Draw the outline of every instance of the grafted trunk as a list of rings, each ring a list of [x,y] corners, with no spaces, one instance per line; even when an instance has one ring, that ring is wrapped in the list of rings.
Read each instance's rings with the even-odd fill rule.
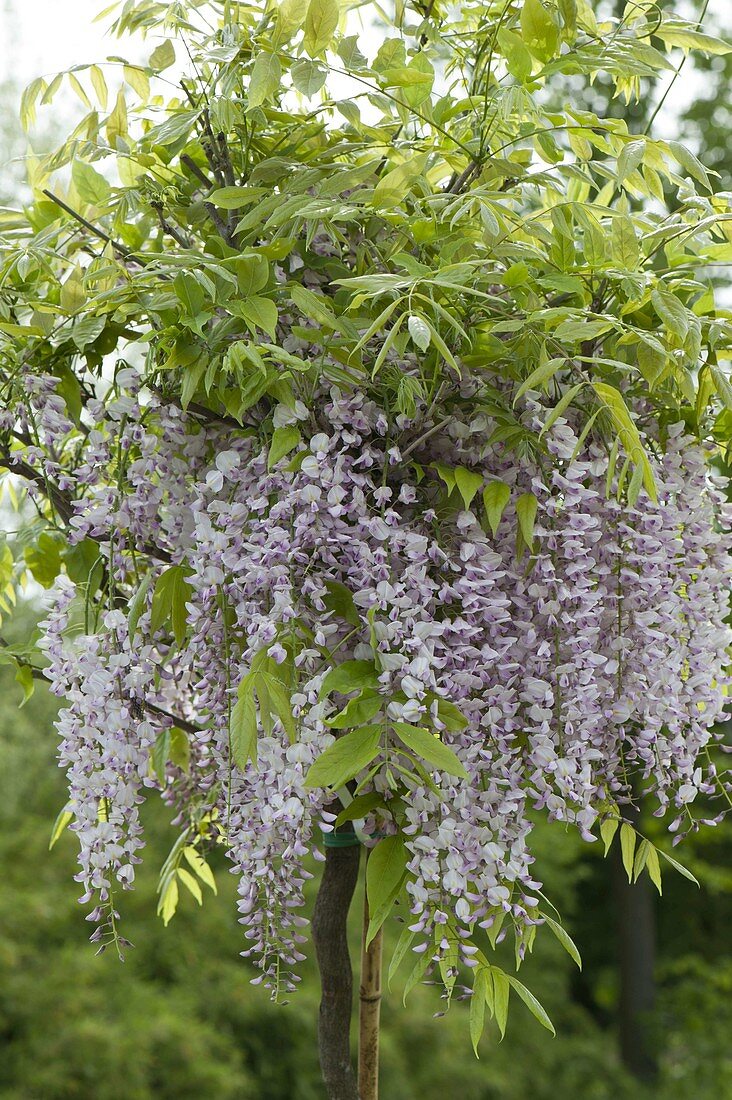
[[[350,1052],[350,1024],[352,1009],[353,981],[347,934],[347,916],[358,878],[360,846],[356,843],[345,846],[326,847],[323,874],[313,913],[312,931],[322,988],[318,1027],[319,1058],[328,1100],[360,1100]]]

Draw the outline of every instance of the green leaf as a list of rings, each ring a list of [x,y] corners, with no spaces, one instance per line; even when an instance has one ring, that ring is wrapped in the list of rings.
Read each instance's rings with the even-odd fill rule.
[[[335,315],[328,299],[322,294],[317,294],[306,288],[296,284],[288,286],[287,290],[292,301],[305,316],[319,324],[324,325],[331,329],[335,329]]]
[[[524,542],[530,553],[533,552],[533,545],[534,525],[538,507],[538,502],[534,494],[530,492],[521,495],[516,502],[516,512],[518,520],[520,532]]]
[[[276,336],[276,327],[278,320],[278,311],[274,302],[270,299],[255,295],[246,299],[228,303],[230,311],[243,319],[252,330],[259,328],[268,334],[273,341]]]
[[[722,369],[715,365],[709,364],[710,373],[715,385],[717,394],[719,395],[727,409],[732,410],[732,384]]]
[[[322,753],[320,757],[312,764],[305,778],[305,787],[329,787],[336,789],[342,786],[373,761],[380,751],[381,726],[366,726],[354,730],[340,737]]]
[[[195,320],[203,313],[206,305],[206,294],[202,286],[194,276],[185,272],[179,272],[172,283],[177,297],[182,306],[187,317]]]
[[[619,824],[619,818],[615,816],[607,817],[601,822],[600,829],[601,838],[604,844],[604,854],[607,856]]]
[[[663,858],[679,873],[700,888],[700,884],[692,872],[685,867],[669,854],[661,849],[657,849],[659,855]]]
[[[640,247],[632,220],[626,214],[620,214],[613,217],[611,242],[613,258],[623,270],[632,271],[637,269],[640,259]]]
[[[637,139],[628,142],[623,147],[617,159],[617,171],[618,183],[620,184],[633,172],[641,165],[645,154],[645,140],[641,139]]]
[[[475,1055],[479,1058],[478,1045],[484,1031],[486,1004],[486,990],[490,972],[484,967],[479,967],[475,972],[473,991],[470,1001],[469,1024],[471,1041]]]
[[[493,985],[493,1001],[495,1017],[502,1039],[505,1035],[508,1014],[510,987],[508,976],[501,969],[491,966],[491,974]]]
[[[260,105],[273,97],[279,88],[282,74],[281,64],[276,53],[261,51],[256,57],[252,71],[247,96],[248,107],[252,108]]]
[[[68,803],[59,813],[56,818],[52,829],[49,844],[49,850],[53,848],[62,834],[75,816],[71,807],[74,803]]]
[[[383,796],[378,792],[373,792],[356,796],[339,813],[333,825],[337,828],[348,821],[364,819],[376,807],[384,806]],[[341,793],[341,798],[345,797]]]
[[[258,187],[231,186],[216,189],[209,195],[207,200],[219,208],[229,210],[238,209],[256,203],[267,193],[267,189]]]
[[[682,341],[686,338],[689,327],[689,314],[686,308],[675,295],[664,289],[660,288],[653,291],[651,295],[651,300],[655,310],[667,329]]]
[[[181,647],[184,643],[187,631],[187,602],[192,594],[192,589],[186,578],[186,568],[177,564],[166,569],[157,579],[153,595],[151,610],[151,634],[156,634],[169,618],[177,645]]]
[[[195,847],[187,846],[183,850],[183,855],[197,875],[204,883],[210,887],[214,894],[217,894],[217,889],[213,873],[210,868]]]
[[[657,888],[659,895],[662,895],[662,887],[660,863],[659,864],[658,853],[655,847],[651,846],[647,856],[646,866],[650,879]]]
[[[19,664],[15,674],[15,680],[19,685],[23,692],[23,698],[19,706],[19,710],[27,703],[34,693],[35,684],[32,667],[27,664]]]
[[[557,1034],[545,1010],[536,997],[515,977],[511,975],[505,975],[511,986],[518,994],[535,1017],[553,1035]]]
[[[553,425],[566,410],[574,399],[583,388],[586,383],[578,383],[565,392],[555,407],[551,410],[544,423],[539,436],[540,439]]]
[[[387,979],[387,987],[391,990],[391,982],[413,941],[416,933],[410,929],[408,925],[404,925],[390,962]]]
[[[171,66],[175,61],[175,51],[173,43],[170,39],[165,39],[162,43],[155,48],[151,54],[149,60],[149,66],[154,72],[158,73]]]
[[[296,723],[293,715],[289,690],[278,674],[270,670],[279,668],[272,659],[268,659],[269,671],[265,666],[254,677],[254,688],[260,701],[260,711],[264,711],[268,707],[271,714],[276,715],[280,720],[287,734],[291,744],[295,742],[297,736]],[[266,701],[262,701],[260,694],[266,693]]]
[[[32,573],[34,578],[43,588],[47,589],[51,587],[61,570],[61,544],[59,540],[47,532],[42,532],[35,544],[25,548],[23,555],[26,564]]]
[[[559,43],[559,34],[557,26],[541,0],[525,0],[521,12],[521,31],[523,40],[529,51],[541,61],[546,62],[552,59],[556,53]]]
[[[455,469],[440,463],[435,463],[435,469],[440,479],[445,485],[447,489],[448,497],[456,487]]]
[[[634,855],[637,835],[632,826],[625,822],[623,822],[620,829],[620,839],[623,865],[628,877],[629,883],[632,878]]]
[[[303,45],[307,53],[314,57],[322,53],[330,44],[338,26],[340,15],[338,0],[310,0],[305,20]]]
[[[582,963],[580,954],[574,942],[561,924],[543,912],[541,915],[555,936],[581,971]]]
[[[102,111],[106,110],[108,99],[108,91],[105,79],[101,69],[94,64],[89,71],[91,82],[100,104]]]
[[[513,31],[503,28],[498,31],[498,42],[502,51],[508,71],[515,79],[521,83],[527,82],[531,76],[533,65],[532,57],[520,36]]]
[[[648,855],[651,848],[650,842],[644,838],[641,842],[637,849],[633,865],[632,881],[636,883],[647,863]]]
[[[169,756],[170,760],[175,766],[180,767],[183,771],[188,772],[190,767],[190,747],[188,736],[184,730],[174,726],[170,730],[170,745]]]
[[[413,341],[421,351],[427,352],[429,348],[431,340],[429,327],[422,317],[415,315],[410,315],[407,323],[410,336]]]
[[[111,187],[105,177],[88,164],[75,157],[72,162],[72,180],[78,194],[83,202],[98,205],[104,203],[110,195]]]
[[[732,44],[717,37],[706,34],[694,29],[688,23],[677,20],[665,18],[658,28],[654,28],[654,34],[665,42],[668,47],[681,47],[684,51],[697,50],[708,55],[724,55],[732,52]]]
[[[124,92],[121,88],[117,96],[114,107],[107,119],[106,126],[106,134],[108,142],[112,149],[117,149],[117,139],[126,139],[129,134],[127,110]]]
[[[194,897],[200,906],[203,904],[203,898],[201,888],[197,879],[188,871],[185,868],[177,867],[177,874],[179,878]]]
[[[158,913],[162,918],[163,922],[166,927],[176,912],[179,898],[179,891],[176,877],[171,875],[161,895],[158,905]]]
[[[230,744],[231,756],[234,763],[240,770],[244,770],[249,760],[256,764],[257,754],[257,723],[256,708],[253,691],[247,676],[247,683],[240,684],[238,699],[231,712],[230,727]]]
[[[483,493],[483,502],[487,518],[493,534],[495,537],[502,516],[510,497],[511,490],[507,484],[499,480],[494,480],[489,483]]]
[[[161,785],[165,786],[166,780],[166,769],[170,754],[170,729],[164,728],[158,734],[154,745],[150,751],[150,755],[153,773],[157,778]]]
[[[332,692],[337,691],[345,694],[365,688],[377,690],[379,685],[376,667],[373,661],[367,660],[349,660],[331,669],[324,679],[318,697],[323,698]]]
[[[708,172],[701,162],[692,152],[679,142],[671,140],[667,143],[674,157],[687,174],[698,181],[709,191],[713,190],[712,184]]]
[[[292,64],[290,71],[295,89],[308,98],[312,98],[324,85],[326,78],[326,70],[314,61],[301,59]]]
[[[129,86],[137,93],[141,100],[147,101],[150,94],[150,83],[149,78],[144,69],[139,66],[133,65],[123,65],[123,71],[124,77]]]
[[[469,721],[458,707],[449,700],[442,697],[435,696],[437,699],[437,705],[438,719],[449,732],[458,732],[464,729],[469,725]]]
[[[367,722],[377,714],[385,704],[385,696],[370,691],[360,693],[348,702],[344,709],[326,722],[333,729],[349,728]]]
[[[367,946],[388,914],[399,891],[406,871],[407,855],[402,835],[392,835],[381,839],[370,852],[366,867],[366,888],[370,917],[370,922],[367,937]]]
[[[406,1004],[406,1000],[408,995],[415,986],[420,983],[429,966],[432,961],[431,951],[427,950],[418,955],[412,970],[409,975],[403,993],[403,1004]]]
[[[563,357],[553,359],[541,364],[523,381],[515,395],[513,405],[528,391],[541,388],[556,374],[558,370],[566,365],[566,359]],[[554,334],[559,339],[565,339],[569,338],[561,331],[565,326],[560,325]]]
[[[325,584],[327,592],[324,602],[327,610],[332,612],[351,625],[357,627],[362,623],[351,592],[345,585],[337,581],[327,580]]]
[[[286,425],[275,429],[269,448],[268,461],[268,470],[272,469],[278,462],[301,443],[301,432],[295,425]]]
[[[427,162],[427,155],[419,154],[412,157],[387,173],[380,179],[373,192],[371,202],[375,207],[383,209],[391,208],[398,205],[407,195],[416,181],[420,176]]]
[[[466,509],[469,509],[473,500],[482,486],[484,480],[482,475],[469,470],[463,467],[456,467],[454,471],[455,483],[462,498]]]
[[[134,639],[136,633],[139,620],[146,606],[146,602],[147,594],[153,581],[153,573],[147,573],[140,584],[130,604],[128,618],[128,628],[130,640]]]
[[[608,321],[602,321],[584,320],[580,321],[568,320],[559,325],[553,334],[556,339],[572,343],[577,343],[594,340],[613,329],[613,323]],[[553,359],[552,363],[566,364],[566,358],[558,361]],[[553,369],[556,371],[557,365]],[[544,367],[548,368],[549,364]]]
[[[399,722],[394,722],[393,727],[402,742],[416,754],[424,760],[432,764],[441,771],[454,776],[467,779],[468,773],[455,753],[435,735],[426,729]]]
[[[643,483],[650,499],[657,503],[657,493],[653,471],[644,448],[636,425],[619,391],[609,384],[593,381],[593,387],[612,417],[622,443],[629,458],[636,465],[641,465],[643,469]]]

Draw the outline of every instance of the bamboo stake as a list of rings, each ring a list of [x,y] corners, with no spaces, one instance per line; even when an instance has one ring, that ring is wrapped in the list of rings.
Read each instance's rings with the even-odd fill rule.
[[[358,1079],[360,1100],[378,1100],[380,1007],[381,1003],[382,929],[378,931],[367,948],[366,942],[370,918],[367,893],[364,889],[364,913],[362,938],[359,1018]]]

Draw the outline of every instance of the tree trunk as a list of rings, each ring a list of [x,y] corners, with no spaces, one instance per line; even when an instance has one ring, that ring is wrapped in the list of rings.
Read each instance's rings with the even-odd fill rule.
[[[359,868],[360,845],[356,842],[345,846],[325,847],[325,864],[313,914],[312,931],[322,989],[318,1027],[319,1059],[328,1100],[360,1100],[350,1052],[350,1023],[352,1010],[353,982],[347,935],[347,916],[357,881]]]
[[[640,1080],[652,1081],[658,1071],[650,1039],[648,1018],[654,1006],[655,996],[654,974],[656,954],[655,902],[654,888],[647,874],[642,874],[634,885],[629,883],[617,850],[614,865],[615,894],[617,910],[620,980],[619,1015],[619,1030],[621,1057],[628,1069]]]
[[[381,996],[382,950],[382,928],[377,932],[367,948],[366,941],[370,918],[367,894],[364,890],[363,930],[361,960],[359,1029],[358,1081],[360,1100],[378,1100],[379,1058],[379,1035]]]

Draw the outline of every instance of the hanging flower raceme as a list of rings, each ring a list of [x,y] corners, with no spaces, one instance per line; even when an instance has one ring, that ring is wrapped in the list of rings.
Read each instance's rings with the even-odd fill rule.
[[[417,464],[402,457],[384,412],[362,394],[320,393],[321,414],[306,438],[307,410],[274,409],[279,429],[297,425],[287,452],[273,456],[254,434],[232,433],[158,401],[140,406],[133,372],[126,371],[89,437],[95,458],[76,468],[74,529],[98,541],[109,585],[137,591],[129,609],[118,601],[95,621],[83,620],[83,596],[62,574],[43,629],[53,691],[70,703],[59,720],[86,901],[95,898],[107,937],[115,883],[129,888],[142,841],[137,811],[143,790],[156,785],[175,808],[185,837],[163,875],[163,913],[174,910],[184,849],[195,871],[211,843],[224,845],[239,881],[239,908],[250,955],[274,991],[293,989],[305,937],[304,887],[323,835],[351,816],[368,844],[383,843],[395,865],[383,909],[399,899],[409,912],[408,937],[426,965],[439,958],[449,985],[459,958],[474,966],[477,927],[494,939],[512,927],[522,955],[543,917],[531,846],[532,810],[575,825],[590,842],[600,822],[617,821],[642,789],[655,796],[659,813],[676,810],[675,829],[695,827],[693,801],[730,795],[705,758],[724,704],[727,576],[723,504],[709,477],[703,448],[672,425],[655,462],[656,503],[642,490],[633,505],[617,502],[618,476],[599,442],[579,444],[570,422],[557,417],[549,436],[548,461],[508,462],[499,445],[487,445],[484,425],[455,422],[419,446]],[[159,558],[145,580],[135,579],[140,553]]]

